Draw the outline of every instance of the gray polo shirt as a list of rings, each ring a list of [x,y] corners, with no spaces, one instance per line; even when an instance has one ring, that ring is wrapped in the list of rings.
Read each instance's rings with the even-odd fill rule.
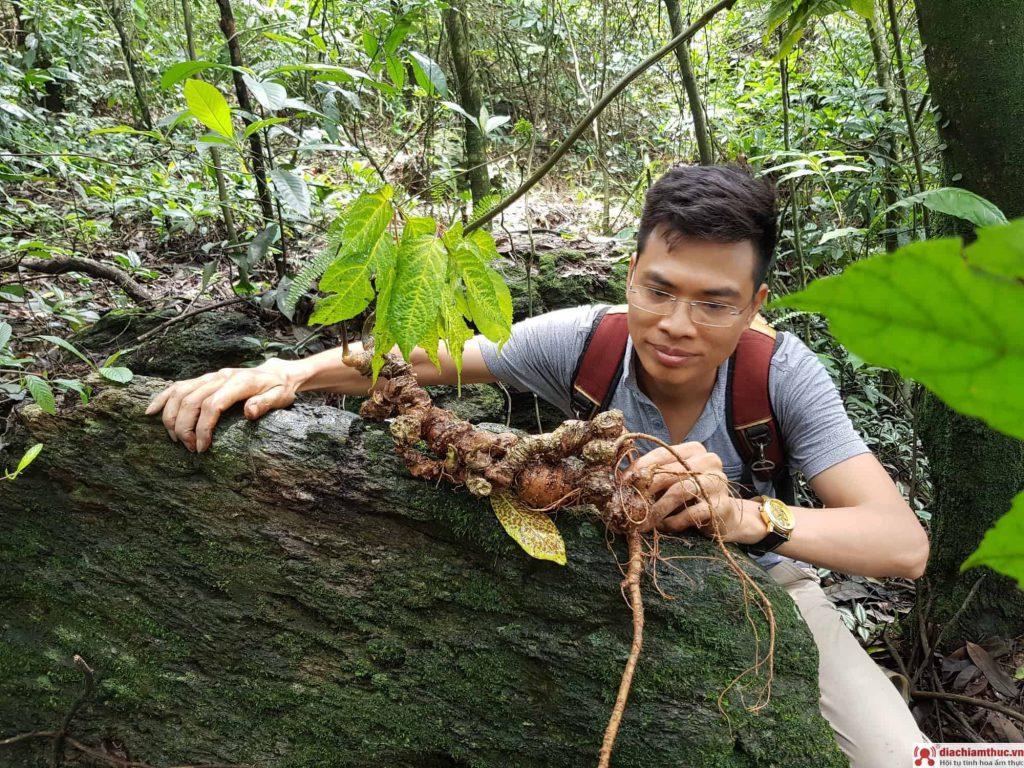
[[[808,480],[832,466],[869,450],[852,425],[832,380],[818,358],[797,337],[781,331],[781,342],[771,362],[769,373],[769,393],[788,454],[790,472],[801,472]],[[574,419],[571,403],[572,376],[595,318],[602,304],[554,311],[514,324],[511,337],[498,354],[497,345],[481,336],[476,337],[489,372],[504,383],[535,393]],[[721,457],[725,473],[731,481],[740,481],[744,465],[728,434],[725,415],[728,361],[718,369],[715,385],[702,413],[684,441],[696,441]],[[636,378],[636,362],[631,340],[627,341],[625,366],[610,406],[623,412],[628,429],[647,433],[671,443],[666,423],[656,405],[641,391]],[[773,552],[755,559],[767,568],[785,558]],[[770,484],[756,482],[759,493],[774,495]],[[637,443],[640,450],[650,450],[654,443]]]

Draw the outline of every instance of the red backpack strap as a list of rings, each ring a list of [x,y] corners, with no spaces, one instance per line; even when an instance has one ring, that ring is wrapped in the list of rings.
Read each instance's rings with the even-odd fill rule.
[[[791,501],[792,490],[781,432],[771,405],[768,386],[771,359],[779,344],[776,331],[758,318],[745,330],[731,359],[726,396],[726,419],[730,436],[745,465],[744,477],[741,483],[752,496],[756,494],[750,476],[773,483],[777,495],[785,501]]]
[[[595,319],[573,375],[572,406],[578,418],[589,419],[607,408],[623,369],[628,333],[626,306],[602,308]]]

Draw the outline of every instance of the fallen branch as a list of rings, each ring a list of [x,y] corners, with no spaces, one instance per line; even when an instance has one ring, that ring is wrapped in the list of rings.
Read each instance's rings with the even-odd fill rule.
[[[910,698],[915,699],[932,699],[950,701],[972,705],[993,710],[1024,723],[1024,714],[1005,705],[995,702],[959,694],[931,691],[915,690],[910,690]]]
[[[135,343],[141,342],[164,331],[169,327],[177,323],[206,312],[232,305],[245,301],[249,297],[238,296],[227,300],[209,305],[190,311],[180,314],[141,334],[135,339]]]
[[[9,261],[0,262],[0,272],[16,272],[22,268],[33,271],[53,275],[58,275],[70,272],[77,272],[114,283],[138,304],[151,303],[154,299],[152,294],[126,272],[116,267],[87,259],[72,257],[55,257],[50,259],[34,259],[26,258]]]
[[[63,763],[65,738],[75,715],[84,703],[94,694],[95,688],[94,672],[80,655],[76,654],[73,658],[74,664],[83,672],[84,680],[83,688],[79,695],[72,704],[65,716],[60,727],[54,738],[52,764],[56,768]]]

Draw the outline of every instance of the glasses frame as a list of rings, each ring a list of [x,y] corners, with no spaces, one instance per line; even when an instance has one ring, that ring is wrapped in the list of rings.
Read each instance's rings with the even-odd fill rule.
[[[648,286],[641,286],[644,290],[653,291],[668,297],[671,301],[671,308],[666,312],[661,312],[643,307],[632,301],[628,302],[639,310],[660,316],[672,316],[680,303],[687,305],[689,309],[691,322],[704,327],[721,328],[727,328],[735,325],[739,316],[752,304],[753,298],[743,306],[739,307],[721,302],[712,302],[682,298],[661,289]],[[730,308],[731,321],[723,325],[716,325],[698,321],[694,317],[694,308],[700,305],[714,305]],[[634,287],[632,279],[627,287],[627,294],[639,294],[640,288]]]

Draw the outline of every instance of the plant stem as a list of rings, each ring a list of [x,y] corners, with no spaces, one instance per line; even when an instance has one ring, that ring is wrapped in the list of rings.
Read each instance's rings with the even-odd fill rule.
[[[712,165],[714,158],[703,105],[691,61],[689,44],[685,41],[674,50],[686,93],[693,124],[701,165]],[[682,16],[678,0],[664,0],[672,35],[679,35],[682,31]]]

